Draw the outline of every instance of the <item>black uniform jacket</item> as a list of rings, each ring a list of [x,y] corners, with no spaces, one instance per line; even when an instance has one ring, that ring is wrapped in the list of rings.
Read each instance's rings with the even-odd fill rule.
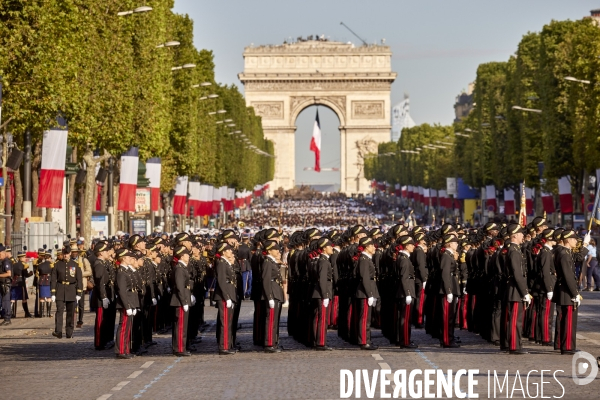
[[[116,300],[117,302],[116,309],[133,309],[138,307],[138,297],[133,285],[131,270],[125,266],[121,266],[116,272]]]
[[[443,294],[446,295],[451,294],[455,295],[455,296],[459,294],[459,287],[458,280],[456,275],[458,266],[453,254],[450,249],[446,249],[441,255],[440,262],[440,269],[441,273],[440,288],[439,294]]]
[[[426,282],[428,277],[427,261],[425,252],[421,246],[416,246],[412,254],[411,252],[410,258],[413,264],[415,272],[415,282],[418,283]],[[414,294],[411,294],[412,297]]]
[[[317,262],[315,274],[315,279],[312,298],[321,299],[333,299],[333,287],[332,283],[333,279],[333,269],[330,260],[330,258],[323,254],[321,254]]]
[[[115,270],[111,261],[96,258],[96,259],[93,265],[94,289],[94,297],[96,300],[96,305],[100,307],[103,305],[102,301],[105,297],[112,302],[114,298]]]
[[[173,277],[174,285],[170,303],[171,306],[182,306],[191,304],[190,277],[187,266],[180,261],[173,269]]]
[[[563,246],[557,246],[554,256],[554,265],[556,270],[557,278],[552,301],[559,305],[571,305],[575,304],[571,300],[579,294],[577,281],[573,266],[574,265],[572,251]]]
[[[506,292],[506,300],[512,302],[520,302],[529,292],[527,284],[527,265],[525,256],[518,245],[514,243],[511,243],[505,260],[508,277]]]
[[[539,279],[539,283],[540,293],[544,294],[549,292],[553,292],[557,280],[556,275],[556,270],[554,264],[553,251],[546,246],[543,246],[536,258],[538,265]]]
[[[395,262],[395,268],[397,276],[396,279],[397,284],[396,289],[396,298],[403,298],[407,296],[415,296],[415,269],[412,262],[410,260],[409,255],[403,252],[399,252]]]
[[[59,261],[55,263],[51,273],[51,281],[50,283],[52,295],[56,296],[56,301],[76,301],[76,296],[81,296],[83,291],[83,286],[82,271],[77,262],[70,260],[66,263],[63,261]]]
[[[262,277],[261,275],[263,292],[261,300],[276,300],[283,301],[284,297],[282,286],[282,280],[279,265],[274,260],[267,256],[265,257],[261,267]]]
[[[230,300],[237,303],[236,283],[237,285],[236,274],[231,264],[226,259],[221,258],[216,262],[215,271],[217,282],[214,293],[214,300],[224,300],[222,301]]]
[[[357,289],[355,294],[355,298],[379,298],[379,294],[375,279],[376,275],[376,272],[374,264],[371,259],[366,254],[361,254],[359,258],[356,273],[356,278],[358,281]]]

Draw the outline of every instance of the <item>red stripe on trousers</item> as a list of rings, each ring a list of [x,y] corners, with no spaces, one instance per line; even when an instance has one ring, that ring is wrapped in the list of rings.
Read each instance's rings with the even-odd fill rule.
[[[563,350],[571,350],[572,329],[572,311],[573,307],[571,306],[567,306],[567,321],[565,329],[566,329],[566,338],[565,349]]]
[[[516,327],[516,323],[518,312],[518,303],[514,301],[513,306],[513,314],[511,322],[511,343],[510,350],[516,350],[516,334],[517,330]]]
[[[352,303],[351,303],[348,310],[347,325],[348,329],[348,333],[351,332],[352,324],[352,312],[353,310]]]
[[[546,299],[546,308],[545,310],[543,322],[544,326],[543,332],[544,336],[544,342],[549,342],[549,331],[548,327],[549,323],[549,318],[551,305],[551,301],[548,299]]]
[[[325,336],[325,324],[326,326],[325,319],[325,315],[327,315],[327,309],[322,303],[321,318],[321,324],[320,341],[320,345],[323,346],[324,346],[325,342],[324,338]]]
[[[184,311],[183,307],[179,307],[179,319],[178,323],[179,327],[178,332],[178,348],[179,352],[183,352],[183,347],[182,343],[183,341],[183,319]]]
[[[229,350],[228,335],[228,311],[226,303],[226,301],[222,301],[223,305],[223,321],[224,319],[223,326],[223,346],[225,350]]]
[[[425,295],[424,288],[422,288],[421,291],[421,295],[419,301],[418,314],[418,318],[417,322],[418,324],[422,324],[423,320],[423,315],[424,299]]]
[[[101,339],[100,341],[101,326],[103,310],[102,306],[97,308],[96,317],[96,329],[95,346],[98,347],[100,346]]]
[[[366,330],[368,311],[368,307],[367,299],[364,299],[364,310],[363,317],[362,330],[364,342],[363,345],[366,345]]]
[[[404,335],[404,339],[405,345],[409,345],[409,330],[410,324],[409,320],[410,312],[410,305],[406,305],[405,308],[405,312],[404,331],[405,329]]]
[[[533,313],[532,317],[531,326],[531,331],[529,335],[529,337],[535,338],[535,328],[537,316],[537,314],[536,310],[533,310],[532,313]]]
[[[443,305],[443,324],[444,322],[443,331],[443,337],[444,345],[449,345],[449,331],[448,333],[449,317],[448,312],[449,312],[448,308],[449,304],[445,298],[442,299]]]
[[[124,340],[125,336],[125,332],[127,329],[127,317],[126,310],[122,309],[122,323],[119,341],[119,348],[120,354],[124,354],[125,352],[125,345]]]
[[[332,325],[337,325],[338,313],[338,308],[339,298],[338,296],[334,296],[333,313],[333,320],[331,321]]]
[[[268,346],[271,347],[273,346],[272,340],[273,342],[272,334],[273,330],[274,310],[274,308],[270,308],[269,323],[268,342]]]
[[[470,295],[466,294],[464,296],[464,303],[462,311],[462,327],[463,329],[467,329],[468,328],[467,319],[467,308],[469,304],[469,296]]]

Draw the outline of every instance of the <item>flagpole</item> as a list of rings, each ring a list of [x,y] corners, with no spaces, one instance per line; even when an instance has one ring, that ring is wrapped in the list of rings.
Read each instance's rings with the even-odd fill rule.
[[[590,219],[588,228],[588,232],[591,231],[592,223],[596,218],[595,218],[598,211],[599,201],[600,187],[600,183],[596,182],[597,189],[596,189],[594,205]]]

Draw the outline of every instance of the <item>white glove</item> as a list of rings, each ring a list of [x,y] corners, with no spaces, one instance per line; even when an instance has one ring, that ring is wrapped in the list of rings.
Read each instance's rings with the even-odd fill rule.
[[[54,295],[51,296],[51,301],[54,303],[56,300],[56,296]]]
[[[329,303],[329,299],[328,298],[324,298],[326,299],[323,299],[323,305],[324,307],[328,307]]]
[[[157,299],[156,298],[152,298],[152,303],[155,307],[157,304]]]
[[[465,294],[467,294],[466,288],[467,287],[463,288],[463,294],[467,295]]]
[[[134,317],[137,313],[137,309],[133,309],[132,312],[132,313]]]
[[[553,292],[547,292],[547,298],[548,300],[552,300],[553,296]]]
[[[375,301],[375,298],[374,297],[370,297],[369,299],[368,297],[368,304],[369,306],[373,306]]]
[[[579,307],[581,303],[581,301],[579,297],[574,297],[576,298],[572,298],[571,301],[575,303],[576,307]]]
[[[583,244],[586,246],[588,246],[591,240],[591,236],[589,231],[584,237]]]
[[[452,303],[453,299],[453,295],[454,294],[450,293],[446,295],[446,298],[448,303]]]
[[[170,293],[171,293],[171,291],[170,287],[167,287],[167,292]]]
[[[195,305],[196,301],[196,299],[194,295],[191,295],[191,304],[194,305]]]
[[[102,298],[103,307],[104,309],[108,308],[108,307],[110,303],[109,299],[108,298],[104,298],[103,300]]]
[[[189,305],[185,305],[183,306],[184,312],[188,312],[189,309]]]
[[[160,295],[157,295],[157,299],[160,300],[161,299]]]
[[[233,308],[233,305],[232,300],[228,299],[226,302],[226,307],[229,308]],[[272,309],[275,306],[271,306]]]
[[[79,302],[81,298],[82,297],[77,295],[76,298],[76,302]]]
[[[376,298],[374,298],[373,303],[373,307],[375,307],[377,303],[378,299]]]
[[[424,289],[425,291],[426,285],[426,281],[422,282],[423,291]]]
[[[274,308],[275,304],[274,300],[269,300],[269,306],[272,310]],[[229,299],[228,301],[230,301]]]
[[[131,309],[127,309],[126,312],[127,316],[131,316],[133,314],[133,310]]]
[[[408,297],[407,295],[405,299],[406,301],[406,305],[410,305],[412,302],[412,298],[409,294]]]

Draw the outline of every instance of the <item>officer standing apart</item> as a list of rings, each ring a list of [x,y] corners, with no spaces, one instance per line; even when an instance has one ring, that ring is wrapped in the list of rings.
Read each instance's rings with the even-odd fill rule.
[[[11,324],[11,293],[12,271],[12,264],[6,253],[6,247],[0,244],[0,294],[2,301],[2,310],[4,321],[1,325],[4,326]]]
[[[74,315],[76,303],[80,301],[83,291],[83,286],[82,271],[77,262],[70,260],[68,262],[62,261],[58,261],[54,266],[51,273],[51,291],[52,295],[51,300],[56,303],[57,309],[55,317],[55,329],[52,335],[58,338],[62,338],[63,314],[66,308],[67,315],[66,322],[66,338],[72,338],[74,327]],[[71,248],[65,247],[62,253],[78,253],[78,249],[75,245]]]

